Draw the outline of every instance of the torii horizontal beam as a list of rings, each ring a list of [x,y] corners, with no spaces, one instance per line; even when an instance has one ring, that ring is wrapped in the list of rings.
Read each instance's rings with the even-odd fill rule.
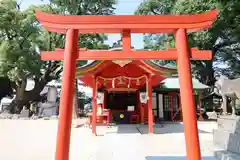
[[[179,28],[185,28],[189,32],[196,32],[211,27],[211,26],[217,15],[218,10],[213,10],[208,12],[199,14],[189,15],[162,15],[156,16],[148,15],[141,16],[143,15],[127,16],[128,15],[120,16],[91,16],[69,16],[57,15],[46,13],[40,11],[36,11],[36,17],[40,22],[48,31],[60,33],[65,33],[69,29],[77,29],[81,34],[98,33],[121,33],[122,31],[127,29],[131,31],[131,33],[166,33],[175,32]]]
[[[77,60],[130,60],[128,59],[135,60],[176,60],[178,59],[177,55],[177,51],[176,49],[172,49],[159,51],[153,51],[143,50],[124,52],[126,51],[119,51],[99,50],[92,50],[80,49],[77,58]],[[195,60],[210,60],[212,59],[212,55],[211,51],[205,50],[197,50],[196,48],[192,48],[190,52],[190,59]],[[64,60],[64,50],[62,49],[56,49],[56,51],[46,51],[41,53],[41,59],[44,60]]]

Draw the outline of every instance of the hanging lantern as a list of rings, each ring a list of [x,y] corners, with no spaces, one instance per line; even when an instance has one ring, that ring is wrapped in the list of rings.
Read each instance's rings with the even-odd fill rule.
[[[113,60],[112,62],[119,65],[121,67],[123,67],[128,64],[132,62],[132,60]]]
[[[146,104],[149,98],[148,96],[148,92],[141,92],[140,95],[140,101],[142,104]]]
[[[98,92],[97,95],[97,104],[103,104],[104,102],[104,93],[102,92]]]

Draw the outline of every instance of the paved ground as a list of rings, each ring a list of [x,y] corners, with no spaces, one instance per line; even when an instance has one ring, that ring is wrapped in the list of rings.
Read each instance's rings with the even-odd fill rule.
[[[72,132],[70,160],[185,160],[185,148],[183,130],[183,124],[166,124],[161,128],[155,128],[155,135],[147,135],[147,127],[141,126],[125,125],[111,128],[101,127],[97,127],[98,136],[94,138],[91,134],[91,130],[87,128],[73,128]],[[55,144],[56,141],[57,121],[55,120],[0,120],[0,160],[54,160]],[[213,160],[212,129],[217,127],[215,122],[199,122],[199,130],[202,156],[204,160]]]

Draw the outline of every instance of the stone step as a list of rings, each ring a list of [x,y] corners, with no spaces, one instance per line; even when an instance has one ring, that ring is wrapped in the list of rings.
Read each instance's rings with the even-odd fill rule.
[[[240,155],[240,134],[238,133],[232,133],[229,135],[229,139],[227,149],[229,151]]]
[[[214,155],[216,159],[217,160],[240,160],[240,155],[235,154],[231,152],[222,150],[223,151],[215,151]]]
[[[224,150],[227,150],[229,139],[229,137],[231,132],[223,130],[215,129],[213,131],[213,144],[217,147]]]
[[[240,133],[240,120],[239,116],[220,116],[218,119],[218,129],[232,132],[233,133],[237,132]]]
[[[240,154],[240,133],[232,133],[228,131],[225,131],[217,129],[215,130],[213,130],[213,142],[216,147],[224,150],[227,150],[234,153]]]

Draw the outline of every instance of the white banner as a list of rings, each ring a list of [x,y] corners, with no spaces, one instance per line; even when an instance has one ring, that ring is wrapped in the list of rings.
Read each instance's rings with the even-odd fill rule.
[[[98,92],[97,95],[97,104],[103,104],[104,102],[104,93],[102,92]]]
[[[149,98],[147,94],[147,92],[141,92],[140,95],[140,102],[144,104],[146,104]]]

